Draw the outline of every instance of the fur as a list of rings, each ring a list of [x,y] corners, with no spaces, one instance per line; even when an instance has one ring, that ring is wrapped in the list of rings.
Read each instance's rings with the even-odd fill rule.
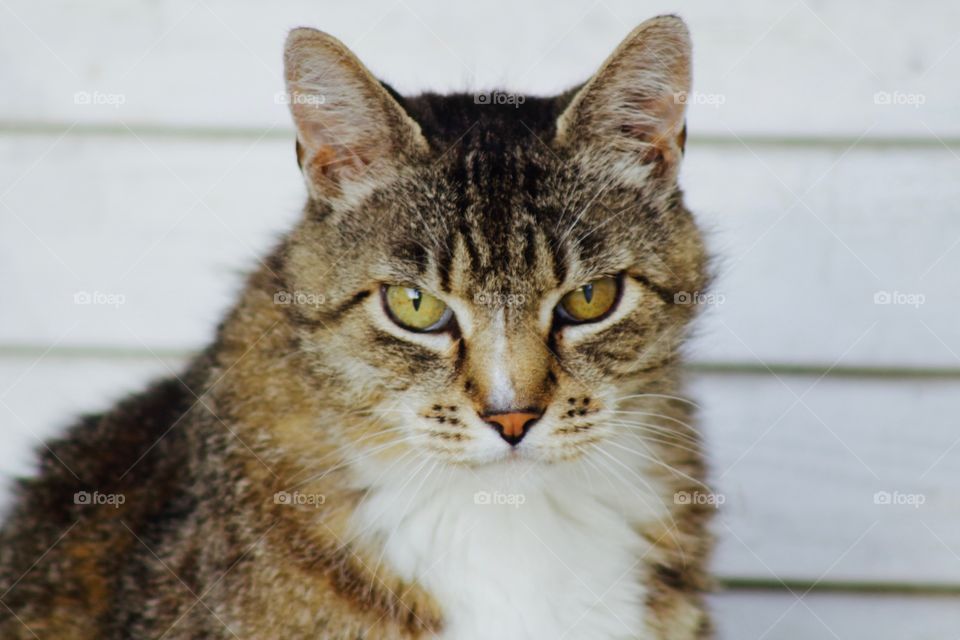
[[[708,492],[699,433],[680,378],[680,352],[696,307],[683,302],[707,286],[707,254],[676,182],[684,136],[681,93],[689,89],[690,39],[681,20],[667,15],[638,26],[586,85],[553,98],[527,97],[518,104],[487,104],[467,94],[402,97],[377,81],[339,41],[315,30],[297,29],[289,36],[285,60],[300,165],[310,193],[301,219],[256,271],[209,347],[178,376],[158,382],[103,414],[86,416],[41,452],[36,476],[20,481],[13,509],[0,531],[0,638],[120,639],[133,638],[487,639],[704,640],[711,635],[705,607],[711,506],[676,496]],[[414,286],[446,302],[456,321],[434,333],[405,330],[387,314],[380,290],[386,285]],[[610,313],[591,324],[564,324],[554,308],[565,294],[599,277],[617,278],[621,293]],[[520,443],[507,444],[483,416],[506,410],[540,415]],[[76,499],[79,491],[115,498],[104,503]]]

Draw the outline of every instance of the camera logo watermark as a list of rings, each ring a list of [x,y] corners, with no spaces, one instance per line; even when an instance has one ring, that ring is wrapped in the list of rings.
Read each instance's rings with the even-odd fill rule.
[[[911,293],[896,291],[889,291],[881,290],[874,293],[873,300],[875,305],[891,305],[910,306],[918,308],[925,303],[925,298],[924,294],[918,293]]]
[[[325,304],[326,300],[324,295],[319,293],[295,291],[291,292],[285,291],[279,291],[274,294],[274,304],[285,305],[310,306],[317,307]]]
[[[124,294],[95,291],[91,292],[85,291],[78,291],[73,294],[73,303],[79,305],[96,305],[111,306],[118,308],[126,303]]]
[[[904,493],[897,491],[890,492],[888,491],[879,491],[874,494],[873,501],[875,505],[894,506],[911,506],[918,509],[926,502],[926,498],[925,494],[917,493]]]
[[[893,106],[911,106],[915,108],[919,108],[926,103],[926,98],[925,94],[919,93],[912,93],[897,91],[887,92],[889,91],[879,91],[874,94],[873,98],[874,104],[878,105]]]
[[[298,491],[291,492],[283,491],[279,491],[274,494],[273,499],[274,503],[280,505],[302,507],[310,507],[317,508],[326,503],[326,497],[324,494],[302,493]]]
[[[497,491],[490,492],[488,491],[479,491],[474,494],[474,504],[479,505],[506,506],[511,506],[517,509],[526,502],[526,498],[524,494],[518,493],[505,493]]]
[[[275,94],[274,99],[275,103],[285,105],[297,105],[320,106],[326,104],[326,96],[322,94],[297,92],[289,93],[285,91],[280,91]]]
[[[674,294],[674,300],[675,304],[684,305],[721,305],[725,303],[726,299],[723,294],[718,294],[695,291],[693,292],[681,291]]]
[[[674,494],[674,503],[680,505],[706,505],[718,508],[726,502],[725,495],[716,493],[679,491]]]
[[[495,91],[489,92],[479,92],[474,94],[474,103],[480,105],[509,105],[517,108],[525,102],[526,98],[524,95],[515,93]]]
[[[496,292],[480,292],[474,295],[474,303],[478,306],[509,307],[522,307],[526,302],[526,296],[523,294],[519,294]]]
[[[118,109],[127,102],[125,94],[119,93],[109,93],[97,91],[79,91],[74,94],[73,99],[74,104],[86,106],[111,106]]]
[[[98,491],[89,492],[85,491],[79,491],[74,494],[73,500],[75,505],[88,506],[112,506],[117,509],[126,502],[125,494],[119,494],[101,493]]]
[[[695,91],[689,92],[674,92],[673,97],[675,104],[686,105],[701,105],[710,106],[717,109],[726,103],[726,95],[718,93],[704,93]]]

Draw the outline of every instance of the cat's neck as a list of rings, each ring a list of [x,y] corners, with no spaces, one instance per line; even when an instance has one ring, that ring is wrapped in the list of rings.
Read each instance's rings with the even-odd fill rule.
[[[643,590],[638,563],[650,546],[640,533],[639,522],[664,518],[665,508],[656,488],[646,480],[639,482],[625,471],[601,465],[597,457],[590,465],[573,462],[541,467],[514,462],[477,469],[442,467],[412,457],[384,465],[369,461],[358,466],[358,473],[371,488],[352,516],[355,537],[380,550],[378,561],[404,580],[422,585],[440,604],[447,626],[443,638],[470,640],[493,637],[508,639],[526,637],[526,628],[545,630],[541,637],[559,637],[568,630],[571,637],[616,638],[644,637]],[[641,472],[637,461],[618,456],[617,463],[627,464],[633,473]],[[603,593],[605,605],[593,606]]]

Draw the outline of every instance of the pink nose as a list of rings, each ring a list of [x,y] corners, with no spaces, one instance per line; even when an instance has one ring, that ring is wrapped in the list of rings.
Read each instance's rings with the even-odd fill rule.
[[[533,424],[542,416],[542,412],[517,411],[485,415],[483,419],[495,429],[503,439],[511,445],[516,446],[522,439]]]

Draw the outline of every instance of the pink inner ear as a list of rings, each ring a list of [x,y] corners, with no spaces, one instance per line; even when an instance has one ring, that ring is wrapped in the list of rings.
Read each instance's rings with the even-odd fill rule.
[[[363,149],[359,147],[350,147],[343,145],[327,145],[316,148],[307,161],[308,170],[313,178],[330,180],[338,182],[347,177],[357,178],[366,172],[372,162],[371,156]]]
[[[629,106],[626,113],[616,114],[623,118],[626,114],[626,121],[620,125],[618,133],[628,139],[632,139],[642,143],[637,149],[642,164],[656,164],[663,166],[677,164],[682,156],[685,144],[684,101],[678,94],[664,93],[654,97],[633,95],[628,101]]]
[[[653,19],[637,27],[604,63],[594,77],[580,89],[558,121],[558,140],[563,144],[594,145],[604,149],[628,154],[633,158],[640,156],[643,163],[661,160],[671,163],[682,155],[684,143],[685,93],[690,87],[690,47],[687,29],[679,18],[665,16]]]
[[[677,143],[677,139],[683,130],[684,106],[682,99],[675,94],[663,94],[655,97],[644,96],[644,97],[635,96],[630,101],[629,115],[634,117],[623,125],[621,131],[658,147]]]
[[[285,73],[290,109],[297,128],[300,147],[299,158],[314,195],[339,197],[345,193],[345,181],[357,181],[370,171],[376,171],[380,178],[389,178],[408,153],[428,149],[417,126],[388,92],[338,40],[317,31],[296,30],[290,36],[285,56]],[[348,190],[354,196],[371,187],[374,181],[368,179]]]
[[[377,155],[375,136],[340,121],[336,112],[332,109],[324,112],[322,122],[312,106],[298,112],[301,144],[303,148],[303,160],[313,178],[331,180],[336,182],[345,177],[357,177],[365,172]]]

